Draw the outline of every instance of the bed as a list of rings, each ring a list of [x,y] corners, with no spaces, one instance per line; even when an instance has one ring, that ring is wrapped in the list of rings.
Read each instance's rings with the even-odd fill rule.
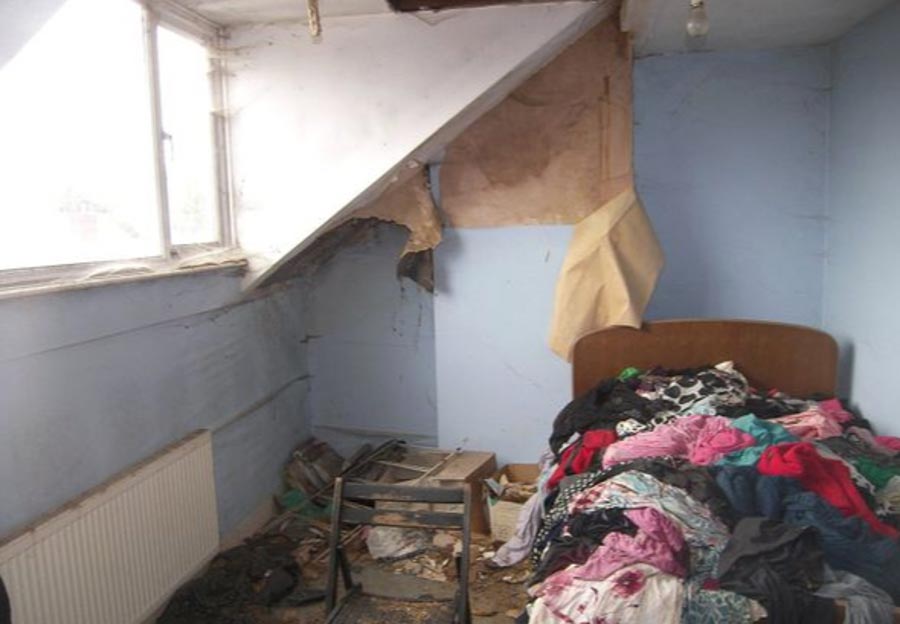
[[[834,339],[825,332],[802,326],[768,322],[737,320],[671,320],[646,323],[642,329],[618,327],[604,330],[582,337],[575,346],[573,360],[573,395],[577,398],[588,392],[603,380],[614,378],[628,366],[645,370],[658,366],[668,369],[687,369],[732,360],[753,387],[760,389],[777,389],[791,395],[806,397],[818,396],[829,397],[835,396],[837,389],[838,348]],[[837,622],[844,621],[845,602],[837,601]],[[900,609],[894,609],[894,622],[900,622]]]
[[[646,368],[658,365],[671,369],[695,367],[731,359],[755,386],[762,388],[777,388],[792,395],[835,394],[838,349],[835,340],[827,333],[803,326],[757,321],[733,320],[671,320],[646,323],[642,329],[619,327],[603,330],[583,337],[576,343],[573,359],[573,383],[575,396],[581,395],[603,379],[615,376],[627,366]]]

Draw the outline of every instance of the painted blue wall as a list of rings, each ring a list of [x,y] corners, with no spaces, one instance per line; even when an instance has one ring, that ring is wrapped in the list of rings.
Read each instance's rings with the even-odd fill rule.
[[[512,461],[534,461],[546,445],[553,417],[570,397],[570,366],[549,351],[547,339],[555,285],[571,233],[571,227],[522,226],[493,229],[448,230],[436,253],[437,291],[435,298],[435,328],[439,442],[442,447],[495,451],[501,464]]]
[[[900,285],[900,4],[875,15],[843,37],[834,47],[831,150],[831,183],[824,308],[825,328],[839,338],[844,356],[842,371],[842,387],[881,432],[900,436],[900,418],[892,391],[896,384],[897,355],[900,351],[900,331],[897,326]]]
[[[829,50],[824,47],[764,51],[690,54],[642,59],[635,64],[635,161],[638,189],[665,250],[667,264],[648,312],[648,317],[730,317],[774,320],[818,326],[821,322],[824,222],[827,186],[829,78]]]
[[[347,455],[364,442],[378,442],[393,437],[403,438],[412,443],[434,445],[437,441],[437,415],[435,397],[435,344],[432,296],[410,280],[396,278],[397,261],[407,237],[406,230],[397,226],[381,225],[374,230],[370,239],[343,249],[307,279],[309,283],[306,318],[312,338],[308,352],[311,382],[311,408],[315,435],[330,442],[340,453]]]
[[[635,163],[639,191],[667,255],[667,265],[647,314],[648,318],[703,317],[721,316],[765,319],[819,325],[821,318],[828,128],[829,52],[824,48],[756,52],[695,54],[642,59],[635,64]],[[500,461],[533,461],[546,443],[553,417],[571,396],[570,367],[548,351],[546,341],[557,274],[572,230],[563,226],[526,227],[449,231],[437,252],[438,292],[434,298],[439,444],[496,450]]]
[[[280,488],[280,471],[291,450],[309,430],[306,417],[307,374],[302,289],[296,283],[254,300],[234,305],[240,294],[240,275],[221,271],[0,300],[0,535],[51,510],[197,428],[214,428],[214,455],[220,531],[226,535]]]

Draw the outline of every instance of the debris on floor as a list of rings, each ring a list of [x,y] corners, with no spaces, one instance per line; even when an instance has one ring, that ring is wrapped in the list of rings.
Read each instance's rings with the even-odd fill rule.
[[[424,551],[430,543],[431,537],[427,531],[420,529],[413,529],[385,526],[376,526],[369,529],[367,533],[366,542],[370,554],[374,559],[396,560],[415,555]]]
[[[493,454],[414,448],[394,439],[374,449],[366,445],[346,461],[325,443],[313,438],[301,445],[293,454],[283,473],[287,491],[276,499],[283,511],[257,534],[239,546],[216,556],[203,575],[187,583],[175,594],[156,623],[162,624],[320,624],[325,621],[324,591],[327,574],[332,489],[335,477],[389,483],[403,482],[436,484],[466,482],[481,485],[483,478],[496,470]],[[379,596],[419,601],[395,617],[397,623],[425,623],[436,610],[433,601],[451,599],[456,590],[458,575],[457,559],[462,551],[461,534],[452,531],[360,526],[342,533],[342,543],[355,579]],[[518,615],[527,601],[524,583],[531,573],[527,563],[499,570],[489,561],[496,547],[488,536],[473,534],[470,555],[470,600],[475,624],[508,622]],[[484,513],[483,529],[490,530]]]
[[[320,593],[305,584],[301,571],[302,559],[297,556],[298,551],[303,551],[312,543],[302,539],[298,540],[283,534],[262,534],[249,539],[243,544],[222,553],[215,557],[203,575],[185,585],[175,594],[158,620],[159,624],[248,624],[255,621],[251,614],[255,608],[268,607],[278,604],[297,604],[317,598]],[[311,534],[309,539],[318,542],[316,536]]]

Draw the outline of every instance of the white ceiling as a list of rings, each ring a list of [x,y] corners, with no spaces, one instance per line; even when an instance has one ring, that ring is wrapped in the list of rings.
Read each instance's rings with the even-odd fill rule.
[[[635,53],[640,56],[688,51],[688,50],[759,49],[823,44],[834,40],[865,18],[897,0],[705,0],[711,26],[709,34],[704,41],[689,41],[685,35],[685,25],[689,8],[689,0],[625,0],[623,11],[624,24],[635,34]]]
[[[262,23],[284,21],[305,20],[307,13],[307,0],[177,0],[178,4],[191,9],[216,23],[227,26],[248,23]],[[385,0],[319,0],[320,13],[323,17],[388,13],[391,9]]]

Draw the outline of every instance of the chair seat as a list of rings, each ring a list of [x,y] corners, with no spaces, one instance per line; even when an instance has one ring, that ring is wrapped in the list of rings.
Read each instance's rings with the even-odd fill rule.
[[[454,620],[454,604],[450,601],[415,601],[378,597],[360,593],[353,593],[346,601],[332,622],[338,624],[451,624]]]

